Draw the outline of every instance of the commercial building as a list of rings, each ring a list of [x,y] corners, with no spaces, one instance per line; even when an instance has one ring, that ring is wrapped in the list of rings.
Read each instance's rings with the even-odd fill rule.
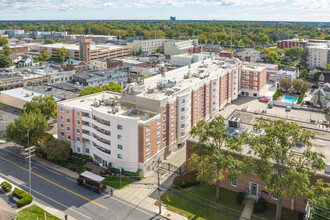
[[[4,34],[8,35],[9,38],[17,37],[21,37],[24,36],[25,32],[25,30],[10,29],[6,29],[4,30],[0,30],[0,34],[1,34],[5,35]]]
[[[73,82],[75,83],[79,83],[79,85],[88,86],[100,86],[108,84],[112,82],[116,82],[123,86],[125,86],[128,81],[128,73],[127,71],[123,71],[119,69],[105,69],[107,70],[94,71],[78,74],[73,75]]]
[[[280,80],[284,79],[288,79],[292,81],[293,80],[299,76],[299,69],[297,68],[285,68],[280,70],[269,72],[268,70],[267,73],[267,80],[269,83],[278,85],[280,81]]]
[[[184,145],[191,129],[201,119],[207,120],[217,115],[219,111],[236,99],[240,93],[242,63],[236,59],[208,59],[172,71],[166,72],[164,76],[158,75],[145,79],[139,84],[133,83],[128,85],[122,90],[122,94],[107,92],[100,93],[65,101],[58,102],[58,135],[72,141],[72,151],[90,155],[103,166],[107,166],[111,162],[113,167],[123,168],[130,171],[143,170],[145,176],[157,165],[158,161],[162,160],[170,155],[178,148]],[[252,76],[255,71],[260,75],[267,69],[253,69]],[[257,89],[263,87],[258,82]],[[243,67],[248,71],[249,67]],[[264,78],[266,79],[266,72]]]
[[[69,50],[70,54],[68,58],[83,61],[88,62],[92,60],[103,59],[109,59],[118,57],[122,57],[127,56],[132,54],[132,48],[127,46],[121,46],[109,44],[101,44],[97,45],[92,43],[90,38],[84,39],[84,41],[78,44],[70,44],[58,43],[46,45],[42,45],[39,50],[41,51],[45,49],[51,54],[51,57],[56,57],[55,50],[63,47]]]
[[[108,35],[81,35],[75,34],[77,35],[63,35],[61,39],[67,40],[67,41],[71,42],[78,43],[82,41],[86,38],[91,38],[93,43],[103,44],[107,43],[109,41],[117,38],[116,36]]]
[[[310,68],[319,67],[326,68],[326,65],[330,63],[330,45],[326,43],[309,43],[307,46],[308,51],[307,62]]]
[[[294,38],[292,39],[290,39],[277,41],[277,47],[280,49],[288,49],[292,47],[301,47],[305,48],[307,45],[308,41],[304,39],[300,39]]]

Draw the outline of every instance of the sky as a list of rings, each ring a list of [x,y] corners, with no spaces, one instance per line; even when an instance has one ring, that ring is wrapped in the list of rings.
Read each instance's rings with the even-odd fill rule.
[[[0,0],[0,20],[83,20],[96,19],[107,20],[116,19],[127,20],[131,19],[146,20],[168,20],[170,16],[174,16],[179,20],[235,20],[262,21],[300,21],[323,22],[330,22],[330,0]]]

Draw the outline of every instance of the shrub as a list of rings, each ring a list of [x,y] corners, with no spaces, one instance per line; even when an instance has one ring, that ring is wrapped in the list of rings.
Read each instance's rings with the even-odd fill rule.
[[[118,169],[113,167],[111,168],[110,169],[111,174],[112,173],[119,174],[120,173],[120,169]]]
[[[280,96],[281,92],[281,89],[277,89],[273,96],[273,99],[274,101],[278,99],[277,98]]]
[[[237,202],[238,204],[242,204],[242,203],[244,199],[245,195],[243,192],[239,192],[237,196]]]
[[[33,201],[33,197],[29,194],[25,192],[24,191],[17,188],[15,188],[13,192],[13,196],[19,198],[19,199],[16,204],[17,204],[17,208],[18,206],[19,208],[29,204]]]
[[[143,178],[143,174],[142,170],[138,169],[136,173],[136,178],[137,180],[141,180]]]
[[[122,171],[122,174],[129,177],[136,177],[137,175],[137,173],[135,172],[126,171]]]
[[[12,185],[9,183],[5,181],[1,183],[1,188],[7,193],[11,191],[12,189]]]
[[[297,104],[301,104],[305,95],[305,93],[301,92],[298,98]]]
[[[255,203],[254,204],[254,210],[257,212],[261,212],[265,210],[266,208],[266,200],[262,198],[259,198],[257,202]]]

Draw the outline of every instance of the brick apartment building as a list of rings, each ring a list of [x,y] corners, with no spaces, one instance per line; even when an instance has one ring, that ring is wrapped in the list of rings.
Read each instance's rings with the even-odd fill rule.
[[[128,84],[121,94],[115,94],[106,92],[59,102],[57,111],[59,120],[58,133],[59,137],[65,137],[71,141],[73,151],[90,155],[103,166],[107,166],[111,162],[114,167],[122,167],[126,170],[135,171],[139,168],[147,175],[157,164],[157,160],[162,160],[170,155],[178,148],[185,145],[190,129],[200,120],[207,120],[217,115],[220,110],[237,98],[241,91],[241,73],[244,68],[241,62],[236,59],[225,59],[209,59],[167,72],[164,76],[158,75],[145,79],[142,84]],[[257,75],[262,77],[263,71],[262,69]]]
[[[227,173],[223,173],[224,179],[220,181],[220,187],[228,189],[232,191],[239,192],[243,192],[247,194],[249,198],[257,200],[259,198],[264,198],[268,202],[277,205],[277,198],[273,196],[270,192],[267,192],[265,183],[260,179],[260,177],[253,173],[246,174],[242,173],[242,175],[237,179],[230,179]],[[282,204],[285,208],[298,211],[304,213],[306,205],[305,201],[301,196],[296,199],[289,198],[285,198],[282,200]],[[188,161],[194,151],[193,147],[198,141],[191,138],[187,140],[186,149],[186,161]],[[317,179],[322,178],[326,182],[330,182],[330,175],[323,172],[325,171],[319,171],[319,174],[311,178],[311,182],[312,184],[316,182]],[[234,157],[238,159],[242,159],[247,156],[251,156],[251,153],[248,152],[248,149],[244,149],[242,154],[233,154],[233,158]]]
[[[280,49],[288,49],[292,47],[303,47],[303,48],[307,46],[308,41],[303,39],[287,39],[289,40],[285,40],[277,41],[277,47]]]
[[[9,46],[10,49],[12,53],[16,54],[19,53],[23,53],[28,52],[28,47],[26,46]]]
[[[243,65],[242,69],[241,84],[241,95],[256,97],[260,96],[266,89],[267,75],[267,71],[266,67],[261,66],[249,65]]]

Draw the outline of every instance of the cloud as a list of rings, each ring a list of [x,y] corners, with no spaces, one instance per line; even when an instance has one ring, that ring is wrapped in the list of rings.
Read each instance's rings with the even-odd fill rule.
[[[295,0],[292,5],[300,9],[311,10],[330,10],[330,0]]]

